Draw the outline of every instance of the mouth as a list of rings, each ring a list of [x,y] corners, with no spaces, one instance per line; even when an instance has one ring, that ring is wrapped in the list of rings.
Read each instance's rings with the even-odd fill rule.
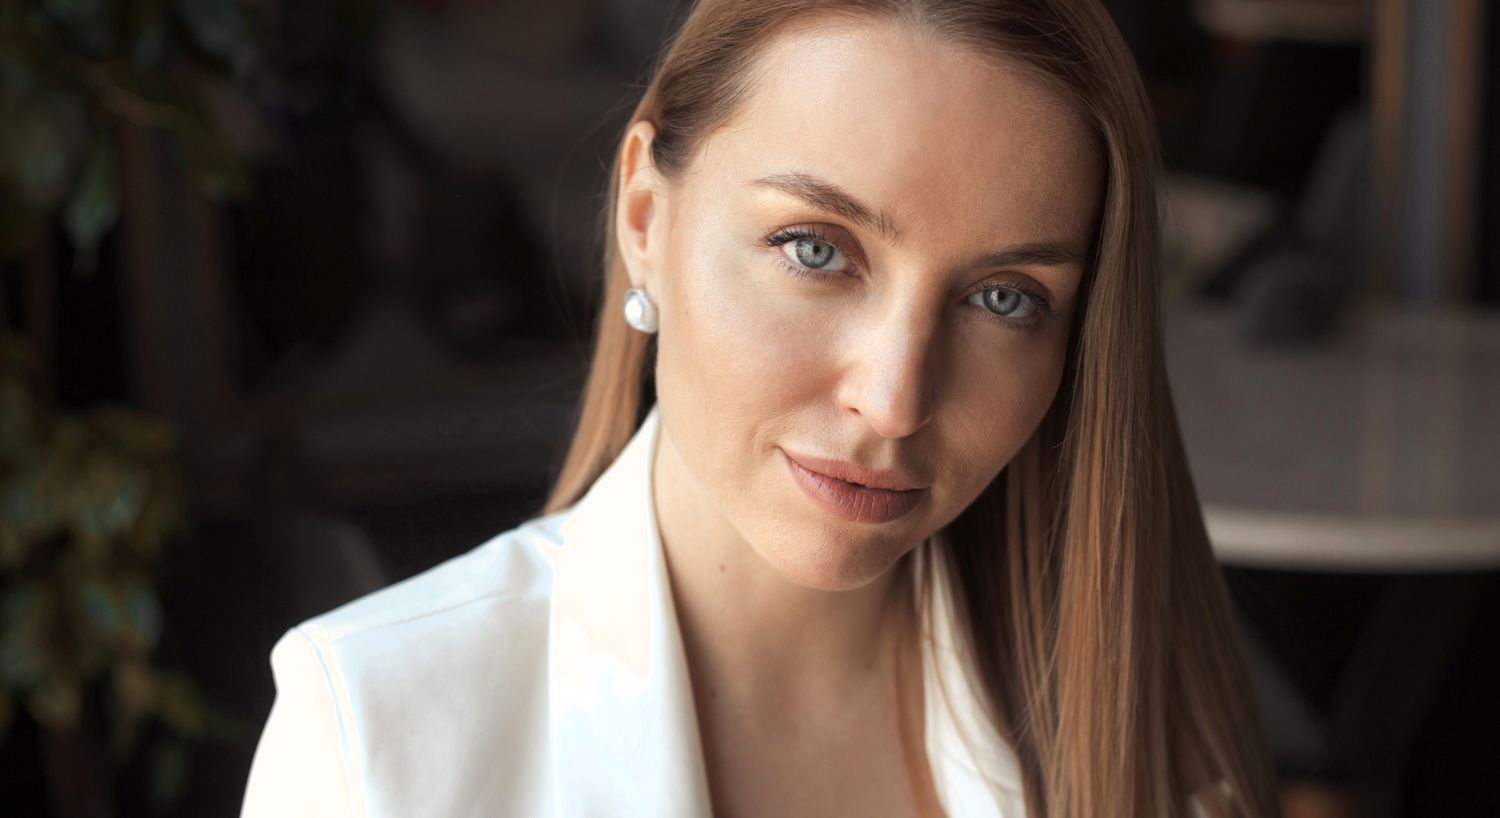
[[[882,523],[892,521],[908,514],[920,504],[927,492],[927,488],[897,489],[876,488],[829,475],[809,468],[782,450],[793,480],[808,498],[824,511],[845,520],[861,523]]]

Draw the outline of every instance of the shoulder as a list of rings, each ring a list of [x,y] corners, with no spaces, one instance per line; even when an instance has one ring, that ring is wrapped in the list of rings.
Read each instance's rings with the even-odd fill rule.
[[[281,812],[274,793],[299,792],[298,804],[308,804],[310,791],[326,792],[326,802],[349,804],[322,814],[363,814],[373,806],[419,812],[450,799],[455,807],[476,797],[462,783],[513,784],[506,807],[521,808],[535,762],[525,750],[544,741],[549,619],[554,567],[571,509],[532,519],[422,573],[305,620],[288,630],[272,649],[270,660],[277,697],[257,750],[243,815],[302,814]],[[257,802],[275,806],[251,809]]]
[[[361,696],[386,697],[445,691],[452,696],[468,693],[464,686],[494,689],[496,673],[505,668],[505,681],[513,687],[545,657],[556,553],[564,547],[562,524],[570,511],[532,519],[432,568],[302,622],[288,632],[282,639],[316,655],[328,681],[356,706]]]
[[[434,567],[302,622],[297,628],[320,647],[326,648],[426,631],[459,636],[450,629],[478,609],[499,606],[517,608],[546,604],[550,598],[555,553],[563,546],[562,525],[571,511],[566,510],[534,518]]]

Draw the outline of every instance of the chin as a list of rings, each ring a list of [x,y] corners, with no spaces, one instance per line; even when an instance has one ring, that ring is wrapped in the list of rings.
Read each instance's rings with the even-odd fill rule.
[[[843,540],[824,538],[811,545],[807,539],[800,542],[757,549],[768,563],[791,582],[810,589],[833,591],[855,590],[877,579],[893,566],[908,549],[879,540]]]

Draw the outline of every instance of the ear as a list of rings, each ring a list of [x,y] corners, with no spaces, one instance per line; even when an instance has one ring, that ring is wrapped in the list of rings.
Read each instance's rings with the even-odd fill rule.
[[[666,187],[654,166],[650,150],[656,131],[652,122],[641,120],[630,125],[621,149],[614,230],[619,251],[632,285],[645,288],[655,297],[660,292],[655,285],[664,249],[667,210]]]

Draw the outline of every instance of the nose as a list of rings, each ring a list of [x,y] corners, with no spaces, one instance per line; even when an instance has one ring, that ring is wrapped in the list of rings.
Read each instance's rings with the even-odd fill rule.
[[[888,438],[909,437],[931,421],[936,404],[938,380],[935,349],[937,342],[936,321],[913,310],[891,310],[887,317],[851,338],[854,349],[849,358],[850,364],[840,382],[838,398],[845,411],[861,416],[877,433]]]

